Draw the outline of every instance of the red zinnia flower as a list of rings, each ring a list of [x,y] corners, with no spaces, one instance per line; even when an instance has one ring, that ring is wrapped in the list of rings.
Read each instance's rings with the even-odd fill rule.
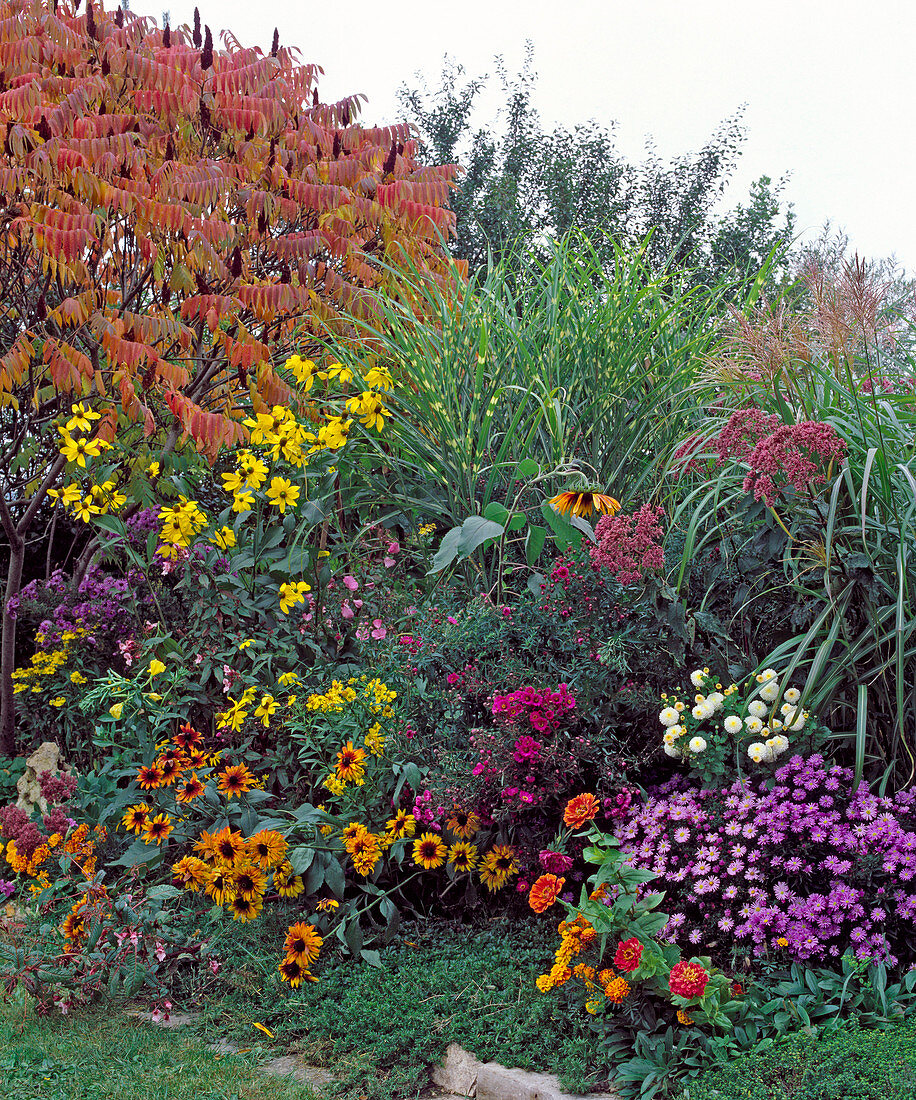
[[[669,987],[672,993],[688,999],[702,996],[710,976],[703,966],[692,962],[680,961],[672,967],[669,977]]]
[[[614,960],[614,964],[618,970],[627,973],[634,971],[639,967],[643,946],[637,938],[632,937],[619,943]]]

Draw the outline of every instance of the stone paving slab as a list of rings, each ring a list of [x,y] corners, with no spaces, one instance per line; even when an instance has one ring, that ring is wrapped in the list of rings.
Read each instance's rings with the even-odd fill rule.
[[[620,1100],[618,1092],[592,1093],[582,1098],[563,1092],[556,1076],[507,1067],[494,1062],[483,1063],[456,1043],[448,1046],[442,1063],[432,1068],[431,1077],[435,1089],[426,1094],[426,1100]],[[317,1092],[336,1079],[334,1075],[323,1067],[308,1065],[294,1054],[278,1056],[260,1065],[259,1071],[270,1076],[292,1076],[295,1080],[308,1084]],[[172,1013],[167,1020],[163,1018],[154,1019],[150,1012],[136,1011],[130,1014],[158,1026],[172,1028],[187,1026],[200,1018],[196,1013]],[[239,1043],[223,1038],[209,1044],[209,1049],[220,1054],[237,1054],[243,1049]]]

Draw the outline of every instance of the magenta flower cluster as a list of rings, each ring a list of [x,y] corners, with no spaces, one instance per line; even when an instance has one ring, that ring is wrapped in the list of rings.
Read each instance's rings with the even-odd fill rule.
[[[602,516],[595,529],[597,544],[589,550],[592,562],[613,574],[619,583],[624,586],[638,581],[648,572],[664,568],[663,531],[659,521],[664,515],[663,509],[655,507],[646,502],[636,512]]]
[[[821,755],[795,756],[775,773],[775,786],[768,790],[765,781],[743,780],[721,790],[695,789],[679,776],[659,788],[615,831],[633,865],[652,871],[658,876],[646,889],[665,891],[669,921],[664,935],[683,946],[721,954],[735,949],[756,955],[773,952],[798,961],[836,958],[851,950],[859,958],[878,958],[894,965],[903,957],[913,962],[911,929],[916,912],[916,791],[903,792],[891,798],[872,795],[864,782],[853,792],[851,770],[826,764]]]
[[[538,733],[553,733],[568,723],[575,706],[575,699],[564,682],[554,690],[546,689],[539,691],[530,686],[525,687],[506,695],[495,693],[491,704],[491,711],[494,717],[505,724],[527,726]],[[515,751],[524,753],[525,749],[520,749],[517,741]],[[524,756],[520,759],[516,756],[517,762],[523,762]]]
[[[789,484],[799,491],[826,481],[824,471],[830,462],[841,462],[846,453],[846,444],[831,425],[822,422],[810,421],[786,425],[778,414],[766,414],[760,408],[752,407],[735,411],[714,443],[721,464],[728,459],[738,459],[750,466],[743,485],[744,491],[753,492],[755,500],[765,499],[768,505],[772,505],[784,485]]]

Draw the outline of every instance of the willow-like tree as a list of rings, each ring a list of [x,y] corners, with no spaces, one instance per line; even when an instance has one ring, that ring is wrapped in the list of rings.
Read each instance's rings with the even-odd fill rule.
[[[7,612],[7,601],[18,593],[30,541],[49,513],[48,493],[61,483],[69,460],[56,428],[71,419],[71,404],[83,402],[101,417],[70,435],[160,454],[187,440],[208,456],[245,438],[242,411],[287,403],[292,395],[276,369],[291,352],[308,352],[324,334],[348,332],[346,316],[367,313],[398,267],[406,263],[445,282],[456,270],[440,243],[455,227],[447,203],[454,167],[420,166],[408,124],[369,129],[356,123],[363,96],[321,104],[316,84],[320,70],[274,39],[270,53],[242,48],[228,31],[219,50],[195,13],[194,27],[168,28],[128,12],[54,0],[8,0],[0,5],[0,522],[8,548],[0,666],[0,752],[15,751],[15,708],[10,677],[15,661],[15,620]]]

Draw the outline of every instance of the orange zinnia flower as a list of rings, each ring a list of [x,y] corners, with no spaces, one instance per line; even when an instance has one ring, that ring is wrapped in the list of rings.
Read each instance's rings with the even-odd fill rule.
[[[545,874],[540,876],[532,886],[529,895],[529,905],[537,913],[541,913],[554,904],[562,891],[566,879],[549,874]]]
[[[584,793],[572,799],[568,802],[563,815],[564,823],[570,828],[579,828],[595,817],[600,808],[600,804],[594,795],[590,793]]]

